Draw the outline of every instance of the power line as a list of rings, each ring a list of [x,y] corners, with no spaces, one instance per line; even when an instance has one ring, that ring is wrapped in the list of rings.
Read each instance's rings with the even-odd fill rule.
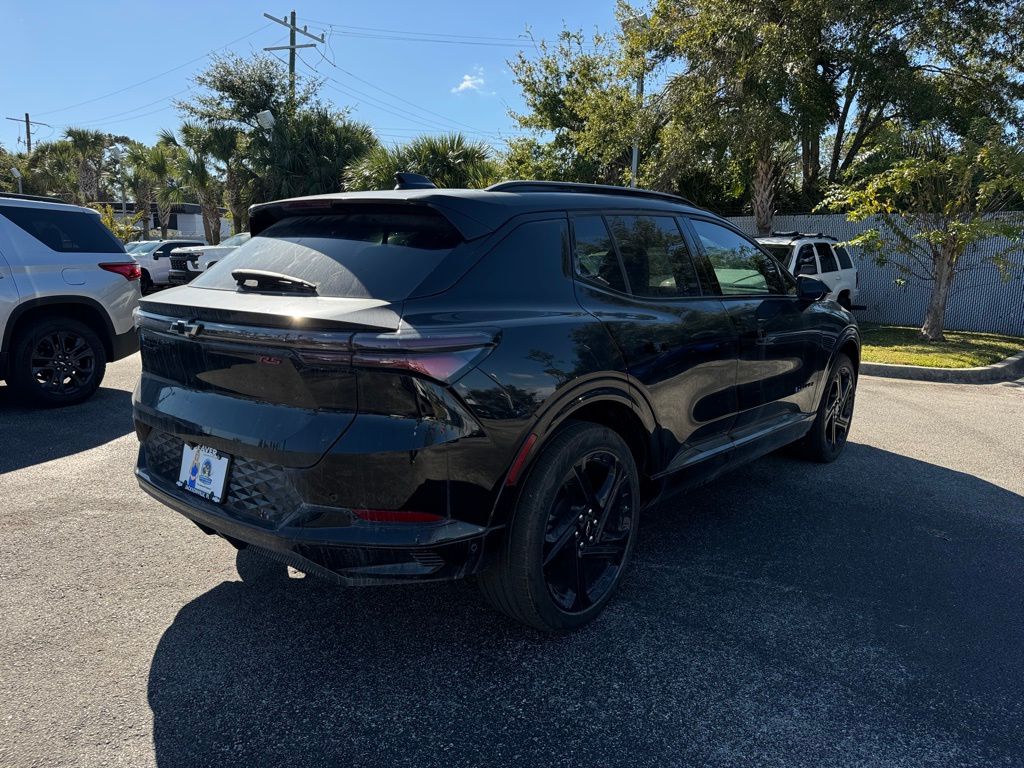
[[[204,54],[160,73],[106,94],[82,101],[62,108],[51,110],[37,114],[46,115],[69,110],[111,97],[152,81],[202,60],[238,42],[254,35],[271,25],[267,23],[252,31]]]

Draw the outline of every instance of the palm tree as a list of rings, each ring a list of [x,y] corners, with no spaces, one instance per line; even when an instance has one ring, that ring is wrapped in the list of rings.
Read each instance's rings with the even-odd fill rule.
[[[78,164],[78,203],[85,204],[98,200],[100,180],[104,152],[110,144],[110,136],[100,131],[78,128],[68,128],[65,132],[64,137],[70,145]]]
[[[183,197],[178,181],[175,175],[176,169],[173,154],[164,144],[158,144],[146,149],[142,158],[145,170],[154,179],[154,194],[157,205],[157,211],[161,234],[161,238],[167,238],[173,205],[182,201]]]
[[[208,149],[210,140],[209,129],[194,123],[186,122],[181,127],[177,135],[172,131],[164,130],[160,132],[160,143],[175,150],[173,154],[173,165],[177,172],[182,188],[194,195],[201,209],[206,240],[212,245],[220,242],[220,204],[223,194],[223,186],[211,170]]]
[[[420,136],[406,144],[388,148],[379,145],[347,168],[345,174],[345,186],[347,190],[365,190],[393,188],[395,172],[412,172],[426,175],[437,187],[460,188],[477,188],[486,186],[497,180],[498,172],[491,148],[484,143],[468,141],[462,134],[448,134],[439,136]]]
[[[26,191],[41,194],[55,194],[69,201],[79,201],[80,192],[79,185],[79,160],[69,141],[56,141],[40,143],[35,146],[32,155],[28,157],[22,172],[26,178]]]
[[[148,164],[150,149],[143,144],[133,141],[128,147],[125,160],[125,184],[132,192],[136,212],[144,212],[144,216],[140,220],[142,232],[142,239],[149,239],[150,233],[151,206],[156,193],[157,179],[151,171]]]
[[[248,141],[247,136],[238,128],[226,125],[213,125],[208,129],[206,145],[208,153],[217,166],[217,170],[223,177],[225,205],[231,215],[233,235],[248,229],[248,215],[247,194],[251,175],[243,162]]]

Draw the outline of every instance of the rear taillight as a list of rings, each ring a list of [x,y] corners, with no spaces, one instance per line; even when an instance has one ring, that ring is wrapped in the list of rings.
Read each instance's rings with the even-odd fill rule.
[[[401,523],[431,523],[445,520],[442,516],[432,513],[417,511],[368,509],[353,509],[352,513],[360,519],[370,522]]]
[[[856,282],[855,284],[858,289],[859,287],[859,270],[855,273],[856,275]]]
[[[403,332],[395,333],[356,333],[352,338],[352,364],[356,366],[407,371],[424,375],[439,381],[450,381],[485,357],[497,343],[496,333],[477,331],[459,331],[432,333]]]
[[[141,278],[141,269],[137,263],[132,262],[130,263],[101,263],[97,266],[106,271],[120,274],[128,280],[137,280]]]

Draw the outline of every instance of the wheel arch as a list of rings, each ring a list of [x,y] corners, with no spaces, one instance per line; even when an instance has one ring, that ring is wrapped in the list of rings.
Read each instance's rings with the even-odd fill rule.
[[[112,359],[114,355],[113,342],[115,332],[112,321],[102,306],[94,300],[84,296],[58,295],[26,300],[15,307],[5,327],[2,343],[4,370],[14,337],[32,320],[58,316],[70,317],[83,323],[96,333],[102,342],[108,359]]]

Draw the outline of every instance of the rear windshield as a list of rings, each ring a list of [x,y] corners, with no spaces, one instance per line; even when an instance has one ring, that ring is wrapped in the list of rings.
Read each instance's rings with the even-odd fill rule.
[[[52,250],[60,252],[79,253],[124,253],[124,247],[101,222],[98,215],[78,211],[58,210],[53,208],[0,205],[0,213],[18,227]]]
[[[787,269],[789,268],[789,262],[791,254],[791,246],[785,245],[777,245],[760,243],[761,247],[770,254]]]
[[[441,215],[428,212],[373,211],[356,213],[293,216],[277,222],[232,252],[191,283],[195,287],[233,291],[238,287],[230,272],[237,269],[255,269],[279,273],[316,284],[317,295],[331,297],[374,298],[389,301],[402,301],[436,268],[449,252],[462,241],[458,233]]]

